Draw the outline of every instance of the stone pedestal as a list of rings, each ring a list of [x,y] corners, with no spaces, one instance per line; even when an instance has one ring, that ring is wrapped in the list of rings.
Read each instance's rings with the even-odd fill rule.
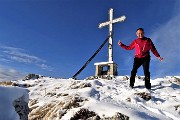
[[[113,62],[101,62],[93,64],[97,67],[96,68],[95,76],[101,77],[106,76],[117,76],[118,75],[117,68],[117,64],[112,61]]]

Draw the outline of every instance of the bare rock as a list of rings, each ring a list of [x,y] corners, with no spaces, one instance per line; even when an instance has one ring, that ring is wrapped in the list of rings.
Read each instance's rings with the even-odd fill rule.
[[[76,113],[73,117],[70,118],[70,120],[78,120],[79,119],[84,120],[88,120],[86,119],[91,120],[89,119],[93,120],[91,119],[96,120],[100,120],[100,117],[96,115],[98,114],[94,113],[96,112],[90,111],[87,109],[83,108],[81,109],[77,112]],[[96,118],[92,118],[95,116],[96,116]]]
[[[18,113],[20,120],[28,120],[29,109],[28,104],[26,101],[24,101],[23,97],[16,99],[13,103],[14,108],[15,106],[15,111]]]
[[[151,99],[151,97],[150,93],[142,92],[138,93],[134,93],[139,96],[145,100],[147,101]]]

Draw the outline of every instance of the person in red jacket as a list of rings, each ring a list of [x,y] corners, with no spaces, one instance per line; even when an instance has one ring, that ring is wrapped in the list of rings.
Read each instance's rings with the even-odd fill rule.
[[[137,38],[128,46],[127,46],[120,41],[118,41],[118,45],[127,50],[131,50],[135,48],[135,56],[133,66],[131,73],[130,82],[130,87],[132,88],[134,87],[135,79],[136,74],[139,67],[142,65],[143,67],[145,78],[145,86],[147,89],[151,89],[150,76],[149,68],[150,62],[150,49],[154,55],[161,61],[164,59],[159,55],[159,54],[154,45],[151,39],[144,36],[144,29],[142,28],[138,28],[136,31]]]

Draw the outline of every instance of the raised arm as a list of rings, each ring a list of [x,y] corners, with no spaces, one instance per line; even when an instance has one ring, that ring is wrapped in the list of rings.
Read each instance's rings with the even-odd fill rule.
[[[135,45],[134,47],[135,41],[134,41],[128,46],[127,46],[124,44],[119,40],[118,43],[118,45],[127,50],[131,50],[134,49]]]

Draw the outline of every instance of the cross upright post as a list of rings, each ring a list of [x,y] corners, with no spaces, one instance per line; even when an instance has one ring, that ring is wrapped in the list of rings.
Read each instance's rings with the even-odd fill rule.
[[[95,75],[96,76],[104,78],[104,77],[108,79],[112,79],[113,76],[117,76],[118,74],[117,68],[117,64],[113,61],[113,24],[117,22],[122,22],[124,21],[126,17],[124,16],[118,17],[120,18],[113,19],[113,10],[112,7],[109,11],[109,21],[104,22],[99,24],[99,28],[101,28],[105,26],[109,26],[109,32],[108,47],[108,62],[103,62],[95,63],[94,65],[96,66],[96,70]]]
[[[109,34],[110,38],[109,36],[108,50],[108,62],[113,62],[113,35],[112,37],[113,33],[113,24],[117,22],[121,22],[125,20],[127,18],[124,16],[122,16],[113,20],[113,10],[114,9],[110,8],[109,13],[109,21],[104,22],[99,24],[99,28],[101,28],[105,26],[109,25]]]
[[[108,59],[109,63],[111,61],[113,61],[113,48],[112,50],[113,46],[113,42],[112,38],[113,40],[112,36],[113,32],[112,34],[113,27],[112,23],[113,17],[113,9],[110,9],[109,12],[109,22],[110,20],[109,29],[109,37],[110,35],[109,39],[108,50]]]

